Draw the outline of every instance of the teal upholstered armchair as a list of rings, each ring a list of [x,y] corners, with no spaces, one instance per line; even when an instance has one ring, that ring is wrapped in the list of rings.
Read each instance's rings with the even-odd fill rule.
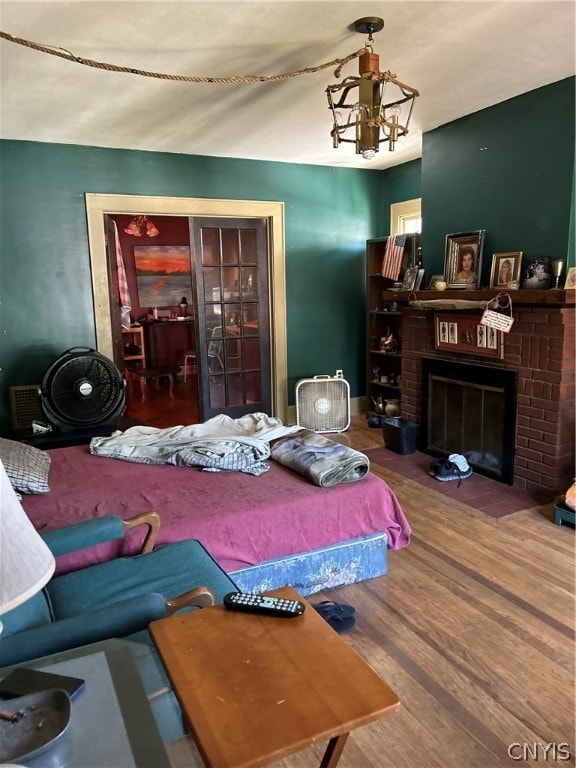
[[[56,557],[104,542],[122,538],[128,530],[137,525],[149,526],[141,555],[121,557],[54,577],[43,590],[26,602],[1,617],[4,627],[0,640],[0,668],[90,643],[115,637],[126,637],[146,629],[150,622],[186,608],[203,607],[221,601],[224,594],[238,588],[197,540],[189,539],[153,548],[161,520],[156,513],[148,513],[124,522],[119,516],[113,515],[84,522],[43,534],[43,538]]]

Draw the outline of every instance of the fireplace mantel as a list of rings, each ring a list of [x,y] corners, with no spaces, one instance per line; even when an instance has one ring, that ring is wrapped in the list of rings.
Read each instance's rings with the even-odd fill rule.
[[[574,425],[575,417],[575,307],[576,291],[560,289],[508,291],[512,302],[512,315],[515,321],[510,332],[504,335],[504,357],[500,360],[490,360],[472,355],[435,349],[434,324],[436,312],[444,309],[410,307],[410,302],[442,299],[486,302],[505,292],[494,289],[462,290],[386,291],[385,301],[396,301],[402,313],[402,384],[401,415],[420,426],[422,417],[422,361],[424,357],[450,359],[512,370],[517,373],[516,431],[515,436],[514,485],[527,489],[531,488],[546,489],[552,494],[564,493],[573,480],[575,459]]]
[[[499,294],[508,293],[512,301],[512,305],[559,306],[573,307],[576,303],[576,290],[569,289],[525,290],[481,289],[477,290],[467,289],[455,289],[446,291],[430,290],[423,290],[415,292],[390,290],[386,291],[386,301],[395,301],[402,304],[407,304],[412,301],[436,300],[440,299],[476,301],[489,301]]]

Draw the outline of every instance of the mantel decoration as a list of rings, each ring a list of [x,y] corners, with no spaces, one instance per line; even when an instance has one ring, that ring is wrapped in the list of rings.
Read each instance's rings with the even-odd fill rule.
[[[467,288],[479,288],[485,230],[474,231],[450,234],[446,236],[445,265],[444,271],[447,287],[452,289]]]
[[[564,288],[567,289],[576,289],[576,267],[569,267],[567,271],[565,283]]]
[[[354,22],[353,27],[357,32],[369,35],[365,47],[352,53],[345,57],[291,72],[274,75],[236,75],[220,77],[161,73],[89,59],[75,54],[64,48],[48,44],[42,44],[12,35],[0,29],[0,38],[25,47],[81,65],[113,72],[178,82],[237,85],[281,81],[306,74],[312,74],[337,65],[335,76],[340,77],[342,67],[355,58],[359,58],[359,77],[348,77],[326,89],[329,104],[333,117],[332,139],[336,149],[342,141],[356,144],[356,152],[368,160],[373,158],[378,151],[380,142],[388,142],[389,150],[393,152],[397,139],[407,134],[415,98],[420,95],[417,90],[397,80],[396,75],[389,71],[379,72],[379,56],[372,51],[373,34],[383,29],[384,21],[378,17],[364,17]],[[357,90],[359,94],[348,103],[348,97]],[[339,99],[335,104],[332,98],[340,90]],[[343,117],[343,110],[348,111]]]
[[[523,284],[523,288],[532,290],[533,289],[539,290],[544,289],[550,289],[552,282],[552,269],[548,258],[535,258],[528,262],[526,266],[525,279]]]
[[[453,352],[502,359],[504,351],[503,332],[487,326],[481,323],[481,318],[474,315],[444,314],[435,314],[435,348]]]
[[[359,76],[348,76],[338,83],[328,86],[326,90],[329,105],[333,118],[332,138],[334,148],[338,148],[341,142],[355,143],[356,153],[368,160],[372,159],[379,150],[379,144],[387,142],[389,151],[394,151],[397,139],[407,134],[415,100],[419,93],[416,89],[399,81],[391,71],[379,72],[379,56],[372,50],[373,34],[383,29],[384,21],[378,17],[364,17],[354,22],[354,28],[357,32],[369,35],[364,52],[359,58]],[[340,67],[335,74],[339,77]]]
[[[494,253],[492,259],[492,264],[490,282],[490,288],[496,287],[501,288],[509,288],[514,289],[519,287],[521,267],[523,252],[521,251],[512,252]]]
[[[444,274],[437,274],[431,276],[429,284],[427,289],[434,290],[441,290],[446,288],[446,282],[445,284]],[[439,282],[443,288],[439,288],[438,286]]]
[[[554,284],[551,288],[558,289],[559,285],[560,278],[563,272],[564,267],[564,263],[562,259],[555,259],[550,262],[551,264],[551,269],[555,280]]]
[[[417,291],[420,289],[425,272],[425,270],[417,267],[411,267],[406,269],[404,275],[401,290]]]

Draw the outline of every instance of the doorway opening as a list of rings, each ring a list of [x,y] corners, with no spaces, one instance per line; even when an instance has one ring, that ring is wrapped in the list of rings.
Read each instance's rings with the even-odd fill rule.
[[[271,413],[285,421],[287,417],[287,361],[284,229],[284,204],[279,202],[270,202],[113,195],[86,194],[86,203],[91,263],[97,348],[100,353],[114,360],[114,324],[110,301],[111,290],[104,220],[106,215],[144,215],[153,218],[161,228],[163,216],[203,217],[239,219],[246,218],[259,218],[265,220],[268,234],[268,273],[270,340]]]
[[[114,361],[123,372],[126,384],[126,406],[122,420],[125,425],[140,424],[161,428],[182,424],[194,424],[203,420],[196,361],[197,328],[193,286],[194,274],[191,256],[189,218],[164,215],[158,227],[148,220],[154,234],[148,234],[148,228],[135,226],[135,218],[126,214],[107,214],[105,218],[109,267],[110,298]],[[193,366],[190,358],[184,358],[193,352]]]

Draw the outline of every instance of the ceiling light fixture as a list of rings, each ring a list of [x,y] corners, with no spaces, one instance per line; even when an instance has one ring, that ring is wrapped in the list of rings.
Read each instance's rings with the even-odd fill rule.
[[[359,76],[350,76],[338,83],[328,86],[326,90],[329,105],[333,118],[332,136],[334,148],[338,148],[341,142],[355,143],[357,153],[368,161],[375,156],[381,143],[388,142],[389,151],[394,151],[397,139],[407,134],[415,99],[420,94],[417,90],[399,81],[392,72],[379,72],[379,56],[372,50],[373,34],[383,30],[384,20],[378,17],[365,17],[355,21],[353,25],[355,31],[369,35],[364,52],[359,57]],[[336,71],[336,77],[340,76],[341,65]]]
[[[124,230],[126,234],[137,237],[143,236],[145,234],[149,237],[156,237],[160,233],[158,228],[144,215],[137,215]]]

